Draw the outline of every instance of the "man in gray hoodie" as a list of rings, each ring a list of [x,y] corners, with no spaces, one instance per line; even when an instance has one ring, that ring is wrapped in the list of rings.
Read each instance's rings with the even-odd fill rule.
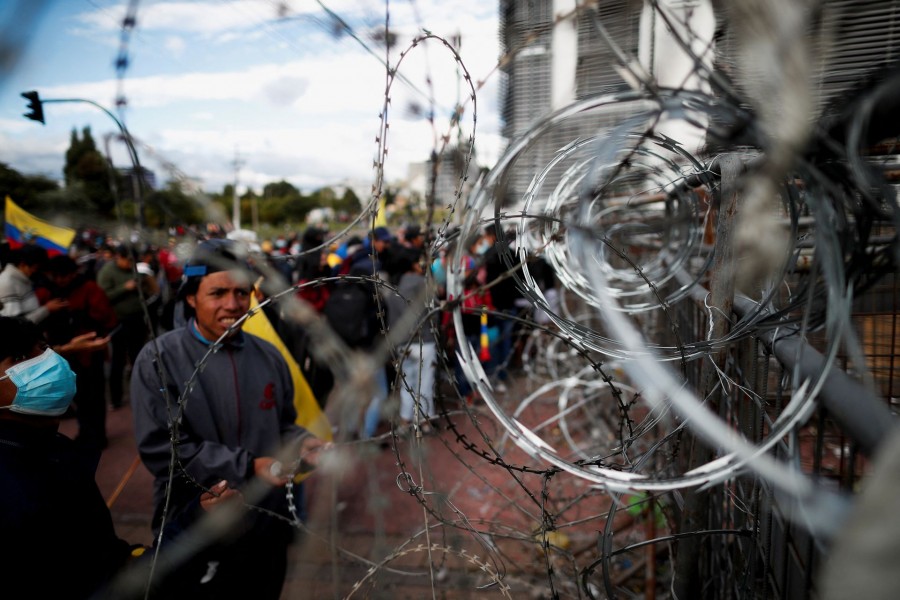
[[[200,516],[199,496],[225,480],[229,489],[243,489],[252,482],[264,484],[268,492],[254,506],[265,510],[252,510],[243,515],[240,528],[207,549],[180,573],[176,589],[186,596],[279,598],[287,566],[287,548],[295,532],[290,521],[301,510],[289,503],[290,498],[302,498],[300,489],[288,495],[285,488],[300,460],[314,466],[322,442],[295,424],[292,378],[279,352],[269,343],[240,331],[235,325],[249,309],[251,284],[237,244],[223,240],[212,240],[201,244],[185,267],[181,293],[189,319],[184,327],[168,332],[144,347],[136,362],[130,386],[138,448],[144,464],[155,477],[154,496],[156,507],[153,523],[155,534],[163,528],[163,551],[168,539],[178,540],[183,525]],[[169,493],[167,523],[178,523],[177,531],[162,525],[162,515]],[[284,454],[286,447],[292,458],[283,465],[276,457]],[[175,475],[170,481],[170,459],[175,451]]]

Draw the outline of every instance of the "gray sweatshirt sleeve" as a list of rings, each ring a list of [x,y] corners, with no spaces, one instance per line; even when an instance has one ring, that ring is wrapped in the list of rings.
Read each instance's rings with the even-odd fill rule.
[[[170,419],[155,362],[157,358],[150,344],[141,353],[134,367],[131,383],[131,398],[134,418],[136,442],[143,463],[156,478],[168,479],[173,435],[170,425]],[[225,478],[231,485],[240,486],[252,475],[253,456],[243,448],[232,448],[217,442],[205,440],[198,436],[186,426],[180,426],[177,433],[177,444],[173,445],[177,449],[176,474],[182,469],[201,484],[209,486]],[[174,418],[178,410],[177,404],[179,391],[171,374],[167,372],[170,409]]]

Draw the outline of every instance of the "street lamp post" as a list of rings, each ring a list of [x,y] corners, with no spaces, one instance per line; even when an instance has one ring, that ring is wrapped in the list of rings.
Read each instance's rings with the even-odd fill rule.
[[[29,100],[28,107],[30,112],[24,113],[25,117],[45,124],[43,105],[49,103],[87,103],[101,110],[114,121],[128,150],[129,156],[133,166],[135,175],[138,181],[134,187],[135,199],[138,209],[138,219],[141,227],[145,227],[145,221],[143,197],[143,174],[139,159],[130,134],[125,126],[113,113],[103,106],[91,100],[79,98],[65,98],[41,99],[37,91],[27,91],[20,95]]]

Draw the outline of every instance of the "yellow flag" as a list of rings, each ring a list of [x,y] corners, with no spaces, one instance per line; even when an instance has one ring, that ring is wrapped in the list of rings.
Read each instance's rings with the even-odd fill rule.
[[[386,205],[387,198],[383,194],[379,200],[377,212],[373,224],[373,228],[381,226],[387,227],[388,224],[387,219],[386,209],[387,203]]]
[[[46,249],[49,255],[66,254],[76,235],[76,231],[70,228],[55,226],[27,212],[17,205],[10,197],[6,195],[4,215],[5,224],[4,231],[5,236],[13,248],[17,248],[27,243],[33,243]]]
[[[298,364],[287,348],[263,311],[258,311],[247,320],[242,329],[246,333],[256,336],[274,345],[282,355],[289,369],[293,383],[294,391],[294,404],[297,414],[296,423],[309,431],[318,438],[325,440],[332,440],[332,432],[330,423],[317,402],[315,397]],[[251,309],[259,306],[256,298],[251,294]]]

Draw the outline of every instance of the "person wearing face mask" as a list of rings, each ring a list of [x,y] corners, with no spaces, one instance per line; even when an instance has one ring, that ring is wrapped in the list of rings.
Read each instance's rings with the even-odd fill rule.
[[[71,440],[58,433],[59,417],[65,413],[75,393],[75,375],[66,360],[46,345],[37,326],[23,318],[0,317],[0,490],[0,562],[4,575],[4,589],[21,591],[23,597],[46,598],[87,598],[103,587],[130,556],[130,545],[116,536],[110,513],[95,482],[92,467],[82,461]]]

